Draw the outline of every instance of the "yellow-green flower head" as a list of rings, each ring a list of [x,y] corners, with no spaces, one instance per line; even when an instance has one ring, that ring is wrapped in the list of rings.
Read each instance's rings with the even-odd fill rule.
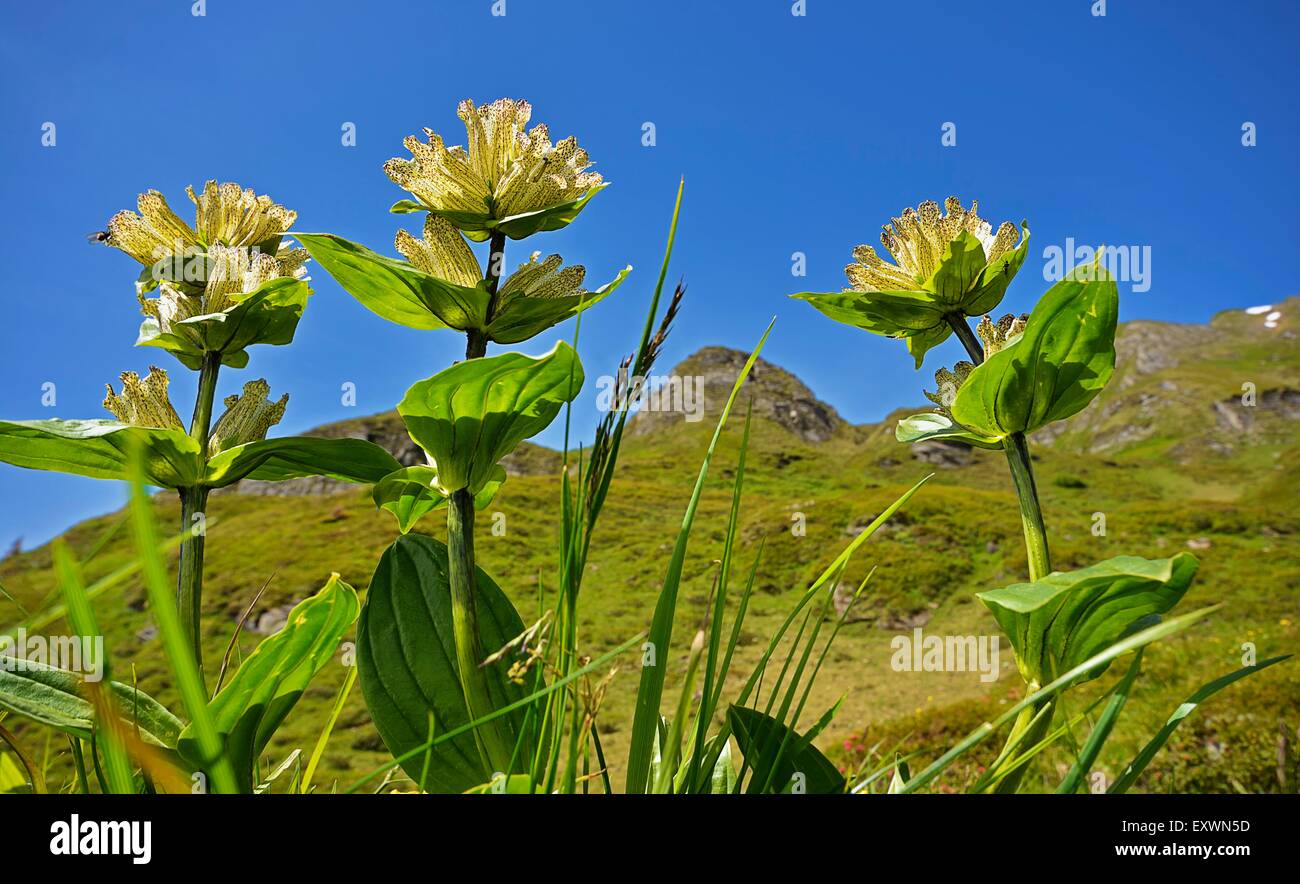
[[[853,250],[854,262],[844,269],[851,287],[835,293],[799,293],[792,296],[807,301],[831,318],[880,335],[904,339],[919,368],[925,353],[951,335],[953,323],[990,312],[1001,300],[1027,254],[1029,229],[1022,221],[1021,231],[1006,221],[995,230],[979,216],[977,201],[967,210],[956,197],[948,197],[942,210],[936,201],[923,202],[915,209],[907,208],[882,229],[881,242],[894,262],[886,261],[871,246],[861,245]]]
[[[204,269],[207,278],[195,283],[163,281],[158,287],[158,298],[148,299],[141,292],[138,297],[143,315],[158,320],[159,330],[166,335],[176,332],[176,324],[186,319],[226,312],[238,304],[240,296],[257,290],[263,283],[276,278],[306,279],[305,262],[309,259],[306,250],[293,248],[288,244],[282,244],[274,255],[244,248],[213,245],[207,249]]]
[[[403,140],[413,159],[393,158],[383,166],[390,179],[417,198],[420,208],[445,215],[453,224],[473,235],[496,228],[499,222],[518,216],[566,207],[573,209],[567,218],[555,213],[550,222],[537,218],[502,228],[515,239],[540,229],[554,229],[568,223],[581,207],[579,203],[603,184],[601,175],[586,170],[593,164],[572,136],[553,144],[546,124],[527,129],[532,107],[527,101],[500,99],[478,108],[468,98],[458,105],[458,115],[466,126],[467,146],[447,146],[441,136],[426,127],[424,142],[412,135]]]
[[[932,200],[921,203],[917,209],[907,208],[882,229],[881,242],[896,263],[890,264],[881,259],[872,247],[863,244],[854,250],[855,263],[846,266],[846,273],[854,289],[862,291],[917,290],[933,277],[944,262],[945,253],[963,232],[969,233],[980,245],[984,264],[992,264],[1017,245],[1020,235],[1015,225],[1008,221],[1001,224],[995,234],[990,224],[979,217],[977,199],[967,211],[956,197],[948,197],[945,203],[946,214],[941,213],[939,205]]]
[[[208,453],[212,455],[235,446],[265,439],[267,432],[282,419],[287,406],[288,394],[283,394],[277,402],[269,402],[270,385],[263,379],[248,382],[244,385],[242,394],[229,396],[224,401],[226,409],[211,430]]]
[[[197,209],[193,227],[184,222],[170,207],[161,192],[151,190],[139,196],[137,202],[138,214],[125,209],[113,216],[108,223],[108,244],[119,249],[145,265],[152,265],[169,257],[188,255],[215,245],[250,248],[278,240],[293,224],[298,215],[267,197],[233,183],[218,184],[215,180],[208,180],[199,195],[187,186],[186,193]]]
[[[395,247],[414,267],[435,277],[466,287],[475,287],[484,277],[479,263],[470,248],[456,228],[441,216],[430,214],[426,218],[423,240],[418,239],[403,229],[398,230],[395,240]]]
[[[559,254],[552,254],[542,261],[538,260],[541,253],[534,250],[527,262],[520,264],[514,273],[510,275],[502,285],[499,293],[503,301],[517,297],[534,298],[558,298],[585,294],[582,284],[585,278],[585,267],[581,265],[563,266],[563,260]]]
[[[125,372],[120,375],[122,386],[121,396],[115,393],[111,385],[106,385],[107,393],[103,406],[120,421],[133,426],[155,428],[185,430],[180,418],[170,402],[168,392],[169,379],[165,370],[151,365],[148,373],[143,379],[135,372]]]

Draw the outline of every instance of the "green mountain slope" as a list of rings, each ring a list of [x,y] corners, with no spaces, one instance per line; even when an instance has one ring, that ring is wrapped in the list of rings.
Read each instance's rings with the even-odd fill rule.
[[[1056,568],[1075,568],[1121,553],[1158,557],[1190,549],[1202,560],[1201,574],[1183,606],[1227,602],[1211,619],[1147,655],[1148,678],[1098,765],[1112,776],[1185,696],[1202,683],[1240,665],[1244,643],[1255,643],[1259,658],[1296,650],[1300,618],[1300,514],[1295,505],[1300,452],[1299,297],[1260,313],[1227,310],[1205,326],[1134,321],[1120,329],[1117,377],[1081,415],[1032,439]],[[809,721],[843,696],[846,702],[823,744],[844,763],[854,763],[866,746],[932,748],[952,742],[1008,701],[1017,683],[1008,643],[1002,642],[1001,680],[988,685],[975,673],[894,672],[890,639],[918,627],[932,633],[994,635],[998,631],[973,593],[1022,579],[1026,571],[1014,501],[1002,454],[935,443],[910,449],[893,441],[894,419],[925,407],[903,409],[879,424],[852,426],[783,368],[760,361],[746,387],[754,419],[738,564],[747,570],[763,540],[758,588],[734,672],[745,673],[794,597],[875,514],[928,471],[937,476],[860,554],[844,580],[855,585],[873,565],[879,570],[827,662],[807,708]],[[267,583],[236,653],[246,653],[333,570],[361,590],[396,528],[389,516],[375,512],[367,492],[319,479],[272,486],[248,483],[213,497],[209,511],[205,659],[220,661],[238,617]],[[717,414],[745,354],[706,347],[670,373],[702,380],[704,419],[689,423],[679,414],[643,414],[634,419],[585,579],[580,633],[584,653],[597,654],[647,627],[683,508]],[[1252,678],[1217,697],[1189,720],[1139,784],[1145,790],[1248,791],[1296,790],[1296,729],[1300,724],[1300,669],[1290,663]],[[479,559],[529,620],[553,587],[559,454],[527,444],[506,464],[512,476],[490,509],[504,518],[505,535],[481,534]],[[704,496],[688,559],[672,665],[679,668],[710,590],[724,528],[741,422],[734,416]],[[172,695],[141,585],[100,600],[98,613],[121,678],[129,660],[142,687],[167,702]],[[389,759],[356,690],[344,711],[316,782],[347,784]],[[321,674],[267,752],[277,762],[296,747],[309,751],[345,671],[337,664]],[[0,561],[0,583],[21,605],[34,609],[53,587],[48,546]],[[611,766],[622,767],[637,676],[629,657],[610,690],[599,727]],[[320,434],[362,436],[384,444],[405,462],[420,458],[391,413],[324,426]],[[92,579],[131,559],[129,530],[113,533],[86,570]],[[121,520],[121,514],[84,521],[66,534],[74,551],[85,556]],[[156,506],[164,526],[176,522],[177,506],[160,497]],[[44,738],[25,728],[19,734],[39,756]],[[438,536],[443,526],[429,517],[418,528]],[[1253,385],[1254,405],[1242,404],[1243,384]],[[1105,515],[1105,536],[1094,534],[1098,513]],[[66,763],[51,745],[52,767]],[[1,608],[0,624],[19,616]]]

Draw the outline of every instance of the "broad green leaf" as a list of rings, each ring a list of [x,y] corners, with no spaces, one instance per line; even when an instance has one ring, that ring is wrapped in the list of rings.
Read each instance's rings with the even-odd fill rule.
[[[942,413],[930,412],[911,416],[902,420],[897,424],[895,433],[897,441],[909,444],[925,440],[959,441],[982,448],[997,450],[1002,449],[1002,444],[999,440],[981,436],[956,425]]]
[[[574,316],[601,301],[615,290],[632,270],[630,265],[619,272],[613,281],[585,294],[554,297],[506,297],[495,311],[487,329],[488,336],[493,341],[503,344],[511,344],[528,340],[543,331]]]
[[[943,315],[943,308],[930,293],[919,291],[882,291],[866,292],[848,290],[839,292],[820,293],[806,292],[793,294],[789,297],[806,301],[832,320],[877,334],[892,337],[908,337],[939,328],[948,328]]]
[[[459,229],[471,240],[477,242],[487,241],[495,230],[499,230],[512,239],[522,239],[535,233],[561,229],[571,223],[593,197],[607,186],[606,182],[595,187],[576,198],[543,209],[511,216],[501,219],[494,219],[486,209],[482,212],[455,211],[434,209],[417,201],[408,199],[399,200],[389,210],[394,213],[407,213],[427,211],[443,218]]]
[[[1108,793],[1125,793],[1167,741],[1179,724],[1194,711],[1205,700],[1239,680],[1292,657],[1288,654],[1267,659],[1252,666],[1242,668],[1205,684],[1185,700],[1170,716],[1159,732],[1152,738],[1126,767],[1123,773],[1108,789]]]
[[[311,255],[346,291],[374,313],[395,323],[418,329],[483,329],[487,323],[487,310],[490,296],[483,284],[473,287],[461,286],[423,272],[404,261],[380,255],[361,245],[331,234],[297,234],[298,239]]]
[[[94,729],[94,707],[85,696],[85,675],[10,656],[0,656],[0,708],[80,739],[89,740]],[[147,694],[128,685],[110,681],[108,687],[115,701],[120,718],[147,743],[174,750],[184,724],[163,706]]]
[[[996,353],[972,371],[959,390],[951,411],[954,420],[975,434],[998,439],[1019,432],[1030,432],[1079,412],[1102,390],[1113,371],[1115,358],[1114,341],[1119,296],[1114,281],[1107,279],[1092,280],[1071,278],[1052,286],[1035,307],[1019,340]]]
[[[147,317],[141,325],[136,345],[158,347],[171,353],[183,364],[194,371],[200,369],[204,351],[221,352],[223,365],[241,369],[248,364],[247,347],[257,344],[284,345],[291,343],[312,290],[304,281],[291,278],[277,278],[265,282],[251,293],[231,295],[236,305],[224,311],[192,317],[174,322],[170,331],[164,332],[155,318]]]
[[[198,444],[181,430],[136,427],[110,420],[40,420],[36,421],[0,421],[0,461],[28,468],[71,473],[93,478],[126,480],[130,478],[129,464],[132,450],[138,446],[144,453],[144,479],[151,485],[174,488],[194,485],[199,481],[200,461]]]
[[[927,290],[934,293],[936,300],[948,310],[964,312],[963,307],[967,295],[974,287],[985,267],[985,255],[983,247],[978,238],[968,230],[963,230],[946,245],[938,267],[924,285]]]
[[[209,460],[202,483],[210,487],[223,487],[245,478],[266,481],[277,481],[308,476],[324,476],[354,483],[368,484],[380,481],[385,476],[400,468],[400,463],[385,449],[366,440],[349,438],[287,437],[249,442],[220,452]]]
[[[1020,672],[1027,681],[1044,684],[1106,648],[1134,630],[1143,628],[1171,609],[1188,590],[1199,564],[1188,552],[1170,558],[1154,560],[1122,555],[1079,570],[1053,573],[1034,583],[1021,583],[977,594],[1013,643]],[[1104,670],[1098,669],[1086,677],[1095,678]]]
[[[563,404],[572,400],[581,388],[584,378],[581,365],[573,348],[561,341],[547,354],[534,358],[516,352],[464,361],[410,387],[397,407],[413,440],[428,454],[437,470],[437,488],[446,495],[467,487],[475,496],[494,479],[497,462],[521,442],[549,426]]]
[[[357,619],[360,605],[355,591],[334,573],[318,593],[294,606],[281,630],[263,640],[209,704],[209,712],[224,743],[226,756],[231,760],[243,791],[251,791],[253,772],[260,754],[315,675],[331,660],[341,640]],[[179,747],[183,755],[197,763],[197,744],[189,727],[180,736]]]
[[[738,746],[747,763],[755,772],[756,780],[760,775],[771,782],[774,791],[783,792],[789,790],[797,775],[802,775],[802,786],[808,794],[838,794],[844,791],[846,780],[840,772],[806,737],[798,735],[770,716],[756,710],[734,705],[728,709],[728,719]],[[768,770],[773,770],[773,776],[767,777]]]
[[[430,743],[430,715],[434,739],[470,722],[455,662],[447,546],[427,536],[408,534],[395,541],[385,552],[374,573],[357,632],[359,677],[375,726],[388,748],[416,783],[427,771],[426,788],[434,792],[463,792],[489,781],[497,771],[485,771],[472,732],[466,731],[428,751],[412,752]],[[477,569],[477,617],[482,646],[490,655],[521,634],[525,628],[513,605],[484,571]],[[524,689],[505,678],[509,663],[503,660],[486,667],[494,709],[526,697]],[[512,740],[518,739],[526,713],[520,707],[499,720]],[[519,758],[531,758],[531,749],[525,744]]]
[[[1031,707],[1039,708],[1077,680],[1101,671],[1118,657],[1185,630],[1221,606],[1213,605],[1154,624],[1124,638],[1060,675],[1051,682],[1032,692],[1005,710],[992,721],[983,723],[905,784],[902,793],[915,792],[936,778],[958,758]]]
[[[415,465],[397,470],[385,476],[375,484],[372,490],[372,497],[377,508],[390,512],[397,520],[401,533],[408,533],[421,517],[447,504],[448,498],[437,487],[437,469],[431,466]],[[507,477],[505,470],[498,465],[491,480],[475,497],[475,509],[481,509],[488,505]]]

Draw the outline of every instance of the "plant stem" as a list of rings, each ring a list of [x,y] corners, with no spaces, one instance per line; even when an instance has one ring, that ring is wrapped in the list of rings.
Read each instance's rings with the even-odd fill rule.
[[[471,722],[494,711],[487,676],[481,665],[485,657],[481,644],[476,605],[477,587],[473,535],[475,513],[473,495],[466,489],[459,489],[450,496],[448,507],[449,578],[452,604],[453,636],[456,649],[457,667]],[[491,773],[508,773],[512,749],[502,732],[500,720],[493,720],[473,731],[480,752]]]
[[[194,517],[204,513],[210,490],[202,485],[179,489],[181,504],[181,531],[184,536],[181,544],[177,596],[177,608],[183,632],[189,637],[197,669],[202,677],[201,615],[205,532],[201,519],[197,532]],[[206,463],[213,407],[221,357],[219,353],[209,352],[204,354],[200,370],[197,396],[189,434],[199,446],[201,463]]]
[[[1027,554],[1030,580],[1037,581],[1047,576],[1052,570],[1045,525],[1039,501],[1026,438],[1023,433],[1014,433],[1004,441],[1006,455],[1019,500],[1022,524]]]
[[[1052,569],[1045,525],[1037,492],[1027,440],[1023,432],[1016,432],[1005,438],[1003,446],[1018,499],[1026,550],[1030,581],[1036,581],[1050,574]],[[1018,740],[1021,747],[1032,748],[1047,731],[1052,719],[1051,711],[1034,722],[1043,705],[1053,702],[1048,700],[1024,709],[1018,717],[1007,737],[1007,746]],[[970,328],[964,316],[950,313],[946,319],[976,365],[985,361],[982,345]],[[1000,781],[993,791],[1004,794],[1016,792],[1031,764],[1024,764]],[[1032,684],[1028,687],[1031,693],[1038,687]],[[1020,736],[1032,724],[1032,731]]]
[[[485,275],[486,288],[490,296],[485,320],[490,322],[496,307],[496,297],[504,261],[505,234],[494,230],[490,239],[487,269]],[[466,359],[480,358],[486,354],[487,332],[472,329],[467,332],[467,342]]]
[[[1037,581],[1052,572],[1046,530],[1035,482],[1027,440],[1023,433],[1017,432],[1005,438],[1003,446],[1019,502],[1028,562],[1030,581]],[[962,315],[949,314],[946,319],[976,365],[984,361],[983,348]]]
[[[486,656],[482,647],[477,615],[477,585],[473,535],[475,516],[473,495],[466,487],[453,492],[449,499],[447,516],[450,584],[452,602],[453,630],[458,672],[469,715],[469,721],[473,721],[493,711],[487,675],[480,665]],[[500,720],[495,720],[473,731],[480,754],[490,773],[508,773],[513,749],[503,732]],[[491,235],[485,282],[490,297],[485,322],[490,322],[496,303],[496,294],[504,261],[505,234],[495,231]],[[466,359],[482,358],[486,353],[487,331],[470,329],[467,333]]]

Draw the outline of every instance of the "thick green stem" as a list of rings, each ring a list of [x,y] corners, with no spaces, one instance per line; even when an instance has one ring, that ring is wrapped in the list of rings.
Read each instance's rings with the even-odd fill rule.
[[[202,675],[201,617],[205,529],[204,514],[210,489],[197,486],[179,489],[181,504],[181,528],[183,535],[180,552],[177,598],[178,613],[183,631],[189,636],[198,672]],[[202,460],[206,461],[216,387],[221,361],[220,353],[205,353],[200,369],[198,389],[189,435],[198,443]]]
[[[477,585],[473,535],[475,515],[473,495],[468,489],[460,489],[450,496],[447,516],[449,561],[454,637],[460,682],[471,721],[489,714],[493,709],[487,674],[481,665],[486,656],[482,645],[477,616]],[[473,730],[481,757],[492,773],[509,773],[513,746],[505,735],[500,719]],[[491,237],[485,283],[490,296],[486,318],[489,323],[496,307],[496,295],[504,262],[505,235],[494,231]],[[488,340],[486,331],[470,329],[467,333],[466,360],[485,357]]]
[[[458,671],[471,722],[494,711],[486,673],[482,666],[485,655],[481,642],[476,608],[477,586],[473,535],[475,514],[473,496],[466,488],[452,493],[449,501],[447,522],[448,526],[449,573],[452,607],[453,631]],[[495,720],[473,730],[480,753],[492,773],[508,773],[512,748],[501,728],[501,720]]]
[[[1004,442],[1004,449],[1018,498],[1031,581],[1035,581],[1051,573],[1050,552],[1026,438],[1023,433],[1013,433]],[[958,314],[950,314],[945,318],[977,366],[984,361],[983,349],[978,339],[971,330],[964,317]]]
[[[1004,447],[1013,481],[1018,495],[1023,530],[1027,554],[1030,580],[1036,581],[1050,574],[1052,570],[1045,525],[1041,510],[1026,439],[1023,433],[1014,433],[1004,441]]]
[[[1025,433],[1017,432],[1005,438],[1003,446],[1018,499],[1027,556],[1030,581],[1036,581],[1047,576],[1052,571],[1046,530],[1035,482]],[[1025,709],[1017,719],[1007,739],[1007,746],[1019,740],[1018,751],[1030,750],[1046,733],[1053,716],[1051,711],[1034,721],[1043,707],[1053,702],[1049,700]],[[961,314],[949,314],[946,319],[976,365],[984,361],[983,347]],[[1026,763],[1001,780],[994,790],[999,793],[1015,793],[1031,764]],[[1028,689],[1032,692],[1038,687],[1031,684]]]
[[[493,231],[490,240],[487,270],[485,274],[485,285],[490,296],[485,319],[490,322],[496,309],[497,299],[497,291],[504,264],[505,235],[497,231]],[[486,354],[487,336],[485,331],[472,329],[467,332],[467,342],[466,359],[480,358]]]

